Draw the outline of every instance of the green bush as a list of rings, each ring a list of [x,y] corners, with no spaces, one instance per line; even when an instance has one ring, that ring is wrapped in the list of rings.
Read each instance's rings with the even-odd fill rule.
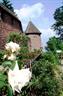
[[[59,64],[59,61],[58,54],[55,54],[51,51],[47,51],[49,52],[44,52],[42,55],[42,59],[47,60],[53,64]]]
[[[32,94],[35,94],[37,96],[59,96],[60,93],[62,89],[61,85],[58,78],[55,77],[54,68],[56,67],[54,66],[49,62],[46,60],[40,60],[36,62],[35,62],[32,69],[33,76],[31,77],[33,78],[30,85],[31,87]]]
[[[18,43],[22,48],[22,46],[27,47],[28,47],[28,42],[29,38],[24,34],[20,34],[19,32],[13,32],[9,34],[7,38],[7,42],[8,42],[12,41]]]

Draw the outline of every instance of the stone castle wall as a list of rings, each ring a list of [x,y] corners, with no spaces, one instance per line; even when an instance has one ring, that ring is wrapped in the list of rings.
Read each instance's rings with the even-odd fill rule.
[[[28,35],[29,39],[30,37],[29,48],[32,52],[34,49],[38,49],[37,50],[41,48],[41,40],[40,35],[36,34],[35,35],[34,34]]]
[[[4,46],[6,42],[6,39],[10,32],[21,32],[21,29],[20,22],[17,21],[19,20],[17,20],[8,14],[6,13],[5,12],[2,18],[1,16],[0,23],[0,49],[4,49]]]

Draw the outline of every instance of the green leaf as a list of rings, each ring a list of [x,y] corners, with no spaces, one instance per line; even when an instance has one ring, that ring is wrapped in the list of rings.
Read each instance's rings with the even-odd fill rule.
[[[6,96],[13,96],[13,92],[11,87],[9,86],[11,85],[6,86],[8,87],[8,95]]]
[[[7,82],[6,81],[7,77],[4,75],[2,74],[4,73],[0,73],[0,89],[4,87],[5,86]]]
[[[4,87],[6,85],[5,82],[1,81],[0,82],[0,89]]]
[[[8,66],[9,68],[12,64],[12,62],[10,61],[6,61],[1,64],[5,67],[7,67]]]

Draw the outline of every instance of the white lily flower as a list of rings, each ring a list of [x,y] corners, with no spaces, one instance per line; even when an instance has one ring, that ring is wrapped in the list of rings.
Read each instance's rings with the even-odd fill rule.
[[[4,57],[4,60],[7,56],[8,55],[4,55],[3,59]]]
[[[10,54],[12,55],[8,56],[8,60],[16,60],[16,56],[14,54]]]
[[[3,56],[3,59],[7,58],[9,60],[16,60],[16,58],[15,54],[11,53],[9,57],[8,54]]]
[[[15,52],[19,50],[20,49],[19,44],[15,43],[11,41],[11,42],[6,44],[5,46],[6,50],[12,50],[10,51]]]
[[[14,91],[15,81],[15,75],[11,69],[9,69],[8,76],[8,81],[11,86],[13,90],[14,93],[15,89]]]
[[[16,64],[14,70],[9,69],[8,76],[8,81],[11,86],[13,90],[14,93],[15,89],[15,88],[17,84],[16,79],[16,74],[17,76],[16,72],[17,73],[19,69],[17,62],[16,60]]]
[[[9,69],[8,76],[8,81],[11,86],[13,90],[13,92],[18,91],[16,92],[20,93],[21,89],[28,84],[30,79],[31,79],[32,74],[29,70],[29,68],[25,69],[21,69],[20,71],[17,63],[17,61],[15,67],[13,70]]]

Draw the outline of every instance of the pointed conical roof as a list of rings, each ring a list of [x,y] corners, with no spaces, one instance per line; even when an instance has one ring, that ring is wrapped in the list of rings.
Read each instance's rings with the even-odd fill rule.
[[[28,25],[25,32],[27,33],[25,34],[41,34],[41,33],[31,21],[28,23]]]

